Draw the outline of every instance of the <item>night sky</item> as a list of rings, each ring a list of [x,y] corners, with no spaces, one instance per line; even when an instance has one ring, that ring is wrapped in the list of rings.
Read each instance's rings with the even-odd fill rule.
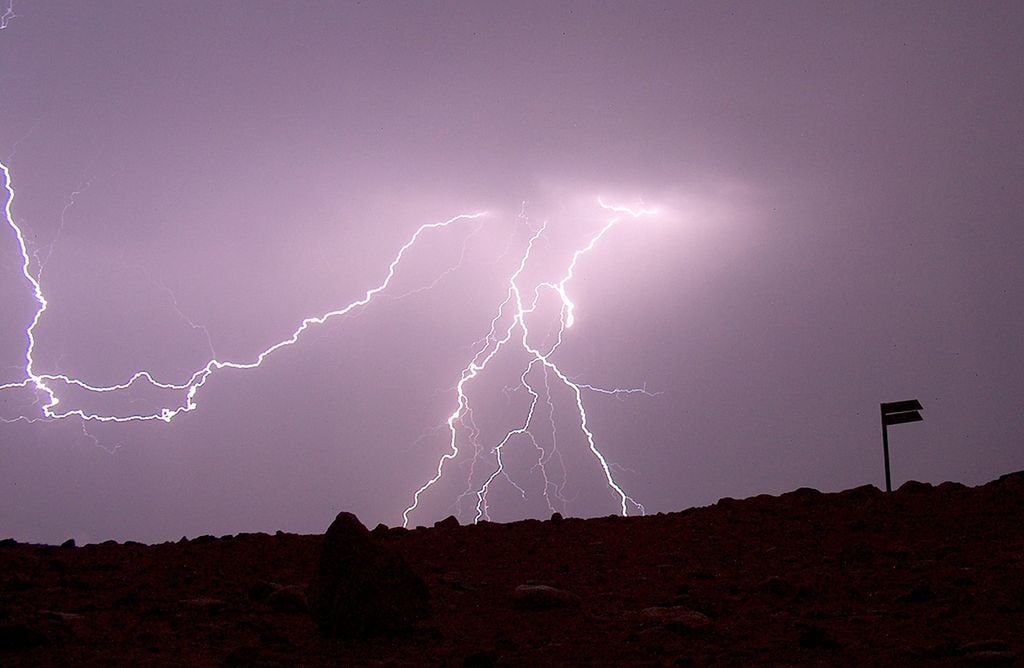
[[[304,319],[345,307],[381,284],[398,252],[421,225],[486,212],[423,232],[372,303],[311,328],[252,370],[215,370],[195,395],[196,408],[172,419],[124,424],[45,417],[46,394],[26,381],[27,331],[38,309],[13,226],[4,222],[0,239],[0,475],[0,536],[35,541],[163,540],[246,531],[322,532],[340,509],[356,513],[365,524],[397,524],[450,445],[445,421],[458,407],[456,384],[487,334],[531,236],[547,223],[520,278],[524,287],[562,279],[569,259],[611,219],[622,217],[578,262],[566,289],[576,320],[550,358],[573,385],[648,391],[614,395],[582,389],[588,425],[616,483],[651,513],[806,486],[828,491],[884,482],[878,403],[918,398],[925,421],[890,428],[893,480],[982,482],[1024,467],[1024,303],[1024,6],[1020,3],[496,3],[60,2],[17,0],[0,34],[0,156],[15,194],[10,210],[48,304],[35,329],[34,374],[65,374],[97,387],[121,384],[143,369],[165,383],[183,383],[213,359],[246,363],[293,333]],[[529,439],[517,435],[501,450],[508,475],[491,483],[487,516],[498,522],[549,515],[602,516],[621,509],[583,435],[569,385],[548,373],[551,402],[540,402]],[[461,449],[409,519],[427,525],[452,513],[472,522],[480,480],[496,467],[492,448],[521,423],[531,395],[519,382],[530,356],[511,345],[467,389],[473,408],[456,437]],[[137,384],[127,390],[95,394],[54,382],[61,409],[110,416],[154,414],[183,405],[184,393]],[[530,320],[532,341],[550,346],[560,321],[557,294],[544,288]],[[605,201],[658,211],[636,219],[600,207]],[[534,368],[531,387],[544,389],[543,373]]]

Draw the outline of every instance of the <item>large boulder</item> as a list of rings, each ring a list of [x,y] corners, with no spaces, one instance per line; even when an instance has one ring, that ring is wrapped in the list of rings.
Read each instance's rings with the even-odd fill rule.
[[[326,532],[319,567],[308,588],[307,597],[309,610],[322,634],[333,637],[356,637],[401,631],[429,614],[428,590],[424,581],[413,572],[401,555],[381,544],[352,513],[341,512]]]

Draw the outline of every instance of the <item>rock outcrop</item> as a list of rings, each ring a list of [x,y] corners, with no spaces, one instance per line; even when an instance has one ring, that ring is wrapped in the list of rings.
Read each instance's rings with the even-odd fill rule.
[[[381,544],[352,513],[341,512],[325,534],[319,567],[307,591],[308,608],[321,633],[331,637],[363,637],[376,634],[400,632],[429,614],[428,589],[423,580],[413,572],[401,555]]]

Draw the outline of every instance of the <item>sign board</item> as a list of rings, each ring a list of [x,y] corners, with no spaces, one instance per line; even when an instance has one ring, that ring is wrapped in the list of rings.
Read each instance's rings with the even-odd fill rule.
[[[924,420],[918,411],[923,410],[922,406],[917,399],[893,402],[884,402],[880,404],[885,472],[886,492],[891,491],[891,481],[888,436],[887,427],[891,425],[915,422]]]
[[[924,419],[919,412],[915,411],[908,412],[885,415],[884,419],[886,425],[891,425],[921,421]]]
[[[882,403],[881,408],[883,414],[897,413],[901,412],[922,410],[922,406],[919,401],[915,399],[916,400],[910,400],[894,402]]]

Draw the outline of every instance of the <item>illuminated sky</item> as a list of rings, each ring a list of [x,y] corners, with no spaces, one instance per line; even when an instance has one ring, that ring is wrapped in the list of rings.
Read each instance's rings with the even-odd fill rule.
[[[198,408],[167,423],[107,424],[38,420],[46,397],[21,387],[0,392],[0,537],[39,541],[158,540],[255,530],[321,532],[340,509],[395,526],[447,447],[445,420],[457,408],[455,386],[501,302],[532,230],[549,227],[522,279],[530,284],[559,278],[565,262],[609,218],[596,197],[659,208],[659,214],[616,226],[583,258],[568,286],[577,320],[553,357],[574,383],[647,390],[654,395],[584,393],[590,425],[618,483],[651,513],[804,486],[833,490],[883,481],[878,402],[919,398],[926,421],[891,428],[894,479],[979,483],[1024,466],[1022,272],[1024,189],[1024,10],[1018,3],[869,5],[678,3],[78,3],[19,1],[0,36],[0,154],[16,193],[12,208],[49,305],[36,330],[36,372],[69,375],[100,386],[123,382],[141,368],[180,383],[214,357],[246,362],[293,332],[302,320],[351,303],[382,282],[396,253],[420,226],[483,210],[487,216],[429,231],[411,248],[382,299],[311,330],[256,370],[217,372],[196,396]],[[25,379],[26,332],[36,308],[13,232],[4,224],[0,249],[0,385]],[[565,471],[565,514],[594,516],[619,510],[562,397],[554,416]],[[524,358],[509,353],[476,388],[474,418],[485,453],[514,427],[529,393],[515,388]],[[550,513],[537,489],[536,447],[510,443],[507,462],[526,499],[505,479],[495,483],[489,515],[500,522]],[[411,522],[427,524],[456,510],[469,473],[463,460],[426,497]],[[62,406],[123,414],[181,400],[141,389],[110,400],[66,394]]]

